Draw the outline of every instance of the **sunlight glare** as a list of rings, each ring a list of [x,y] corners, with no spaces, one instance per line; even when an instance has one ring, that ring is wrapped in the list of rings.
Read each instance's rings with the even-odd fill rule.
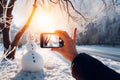
[[[35,20],[37,24],[38,27],[36,28],[41,30],[43,31],[52,32],[54,31],[54,25],[55,23],[52,17],[52,15],[44,13],[40,13],[42,14],[38,14],[40,15],[36,17],[38,18]]]
[[[47,26],[46,27],[50,25],[52,25],[52,19],[49,17],[51,16],[43,15],[41,16],[40,16],[38,21],[40,22],[41,26],[45,26],[43,27]]]

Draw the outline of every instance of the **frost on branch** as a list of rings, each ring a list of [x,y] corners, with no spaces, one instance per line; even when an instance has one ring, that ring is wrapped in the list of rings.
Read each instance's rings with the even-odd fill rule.
[[[13,50],[12,50],[7,54],[8,51],[6,51],[6,53],[1,56],[0,59],[0,79],[2,80],[6,80],[7,78],[7,80],[15,76],[12,74],[14,74],[18,72],[18,64],[14,61],[6,58],[6,56],[10,54],[16,47],[14,47]]]
[[[1,28],[0,31],[1,31],[5,28],[9,28],[12,20],[12,16],[11,16],[7,14],[11,12],[8,12],[10,8],[11,9],[14,5],[13,4],[12,5],[10,1],[12,0],[1,0],[0,3],[1,12],[0,13],[0,23],[5,25],[1,27],[0,28]]]

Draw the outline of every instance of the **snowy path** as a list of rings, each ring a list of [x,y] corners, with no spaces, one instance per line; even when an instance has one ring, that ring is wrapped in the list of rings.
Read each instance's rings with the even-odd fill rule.
[[[69,62],[67,61],[62,57],[56,53],[51,51],[48,49],[42,49],[40,50],[42,54],[41,54],[43,57],[45,65],[44,68],[45,66],[44,72],[45,70],[45,80],[74,80],[71,75],[70,73],[71,71],[70,70],[70,66],[71,66]]]
[[[118,61],[120,62],[120,48],[110,47],[96,46],[77,46],[78,53],[79,52],[85,52],[89,54],[100,56],[106,58],[107,58]]]
[[[34,73],[28,72],[23,72],[21,69],[21,58],[24,54],[22,53],[25,52],[24,49],[21,49],[17,50],[16,58],[14,63],[15,63],[17,64],[12,64],[11,67],[14,66],[10,72],[10,68],[8,69],[6,69],[6,68],[2,70],[1,67],[0,69],[3,72],[0,72],[0,80],[76,80],[74,79],[73,79],[70,72],[71,72],[70,67],[71,66],[69,61],[65,60],[62,56],[56,53],[51,51],[48,49],[43,49],[39,48],[38,53],[39,51],[42,56],[44,60],[44,71]],[[114,61],[110,59],[104,58],[100,58],[102,57],[91,55],[94,57],[98,59],[104,63],[104,64],[120,73],[120,62]],[[4,72],[4,74],[1,73]],[[81,47],[76,47],[79,48]],[[2,66],[1,64],[0,66]]]

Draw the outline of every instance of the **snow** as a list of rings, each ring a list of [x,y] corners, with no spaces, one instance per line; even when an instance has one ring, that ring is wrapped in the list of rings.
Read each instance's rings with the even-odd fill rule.
[[[36,51],[37,47],[37,45],[34,40],[30,40],[30,38],[26,45],[26,47],[27,53],[26,51],[22,58],[21,62],[22,66],[22,70],[24,71],[35,72],[39,72],[43,71],[43,64],[44,62],[42,57],[39,53],[39,52]]]
[[[22,65],[22,70],[24,71],[35,72],[39,71],[38,72],[42,70],[43,68],[43,59],[39,53],[35,51],[29,51],[24,55],[23,55],[21,63]]]
[[[99,52],[111,54],[120,55],[120,47],[114,47],[100,46],[95,45],[87,46],[89,45],[85,46],[80,46],[76,47],[79,49],[77,50],[82,50],[80,49],[85,50],[95,51]]]
[[[119,59],[120,55],[120,47],[119,46],[115,47],[99,46],[95,45],[88,45],[90,46],[86,45],[88,46],[77,46],[78,53],[79,52],[85,52],[89,54],[100,56],[105,58],[109,58],[116,61],[120,61],[120,57]]]
[[[120,58],[116,60],[119,60],[117,61],[111,60],[114,59],[113,57],[116,56],[115,58],[116,58],[120,56],[120,47],[113,47],[101,46],[93,45],[87,46],[89,45],[85,46],[77,46],[78,53],[79,52],[84,52],[84,51],[88,53],[91,52],[95,52],[92,54],[91,55],[101,61],[106,65],[112,69],[118,72],[119,74],[120,72],[120,61],[119,63],[120,59]],[[101,53],[105,54],[103,53],[108,54],[108,56],[111,55],[113,56],[108,58],[105,58],[106,57],[108,57],[106,56],[101,54],[97,54],[93,55],[95,53]],[[101,55],[104,56],[104,58],[101,57],[100,58]],[[95,55],[99,55],[100,56],[95,56]]]
[[[72,78],[71,74],[71,70],[70,69],[71,63],[62,57],[62,56],[55,52],[52,52],[49,48],[45,49],[47,48],[37,48],[37,50],[43,58],[44,62],[44,67],[43,71],[37,72],[26,72],[22,70],[21,61],[22,56],[23,56],[26,51],[25,47],[23,46],[22,48],[18,49],[17,48],[16,58],[15,60],[10,62],[8,61],[5,62],[5,59],[0,65],[0,80],[74,80],[76,79]],[[104,58],[98,56],[92,55],[94,57],[98,59],[104,63],[106,65],[111,68],[120,73],[120,62],[114,61],[110,59]],[[80,46],[77,46],[77,49],[80,49]],[[90,48],[90,46],[85,46],[88,48]],[[3,52],[2,49],[0,53],[4,53]],[[6,63],[7,65],[4,64]],[[83,45],[82,47],[84,47]],[[0,56],[1,57],[2,54]]]

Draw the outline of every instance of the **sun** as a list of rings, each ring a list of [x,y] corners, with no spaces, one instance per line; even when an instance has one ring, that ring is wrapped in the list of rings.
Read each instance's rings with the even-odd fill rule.
[[[40,8],[39,7],[35,14],[32,21],[31,26],[31,28],[32,26],[31,31],[39,33],[45,32],[49,32],[53,33],[57,30],[65,30],[66,29],[66,25],[68,23],[64,20],[67,20],[62,17],[64,16],[60,14],[62,13],[48,10],[44,10]]]
[[[41,12],[40,14],[36,14],[34,19],[33,22],[33,23],[35,27],[33,27],[36,31],[41,30],[39,31],[46,32],[54,32],[55,28],[55,25],[56,23],[53,15],[49,13]]]
[[[40,14],[38,21],[40,24],[40,25],[44,27],[48,27],[52,25],[53,24],[53,20],[52,20],[51,16],[50,16],[46,14],[47,15],[43,14],[41,16]]]

